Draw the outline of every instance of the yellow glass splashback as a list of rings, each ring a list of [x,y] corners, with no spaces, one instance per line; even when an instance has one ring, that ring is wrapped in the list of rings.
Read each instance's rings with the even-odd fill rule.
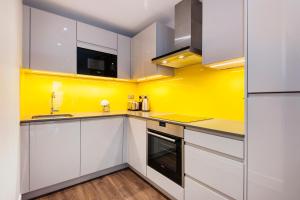
[[[244,67],[224,70],[219,70],[207,68],[197,65],[192,66],[176,69],[174,77],[158,80],[140,83],[138,84],[137,93],[149,96],[151,110],[155,112],[164,112],[207,117],[214,118],[218,118],[234,120],[244,120]]]
[[[21,119],[34,115],[49,114],[51,106],[51,95],[54,90],[59,100],[59,113],[90,112],[101,112],[103,108],[99,105],[101,100],[106,99],[110,101],[110,109],[113,111],[123,111],[127,109],[127,103],[128,95],[136,95],[137,84],[132,82],[95,79],[89,79],[85,77],[78,77],[55,75],[53,74],[27,73],[26,70],[21,70],[20,87],[20,95]]]
[[[51,92],[56,91],[59,97],[59,101],[60,113],[89,112],[101,112],[100,100],[105,99],[110,101],[110,106],[112,111],[123,111],[127,109],[127,101],[128,95],[135,95],[136,99],[139,95],[147,95],[150,100],[150,107],[153,112],[164,112],[195,116],[200,116],[212,118],[219,118],[237,120],[243,120],[244,112],[244,68],[238,68],[223,70],[218,70],[202,67],[201,64],[187,67],[176,69],[174,77],[138,83],[129,81],[119,81],[107,79],[90,79],[89,77],[71,76],[61,76],[60,74],[34,73],[26,73],[26,70],[21,70],[20,87],[21,119],[33,115],[49,114],[51,105]]]

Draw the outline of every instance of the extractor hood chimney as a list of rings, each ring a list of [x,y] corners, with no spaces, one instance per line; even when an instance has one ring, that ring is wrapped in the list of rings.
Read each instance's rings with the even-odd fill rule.
[[[178,68],[195,64],[200,64],[202,61],[202,3],[198,0],[183,0],[175,6],[175,39],[174,37],[175,50],[169,53],[152,59],[153,63],[164,66]]]

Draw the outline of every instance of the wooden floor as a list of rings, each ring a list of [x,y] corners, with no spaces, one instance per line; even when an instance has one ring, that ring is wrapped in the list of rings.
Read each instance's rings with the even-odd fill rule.
[[[126,169],[121,171],[81,184],[53,193],[49,195],[38,198],[38,200],[167,200],[168,198],[164,196],[150,185],[129,169]]]

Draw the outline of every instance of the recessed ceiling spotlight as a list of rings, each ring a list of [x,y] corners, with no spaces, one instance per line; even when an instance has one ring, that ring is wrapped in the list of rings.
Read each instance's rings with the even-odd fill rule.
[[[167,60],[163,60],[162,63],[163,64],[167,64]]]
[[[182,59],[186,56],[182,55],[181,55],[177,58]]]
[[[66,27],[64,27],[63,30],[66,31],[69,29]]]
[[[57,45],[58,46],[62,46],[62,43],[58,42]]]

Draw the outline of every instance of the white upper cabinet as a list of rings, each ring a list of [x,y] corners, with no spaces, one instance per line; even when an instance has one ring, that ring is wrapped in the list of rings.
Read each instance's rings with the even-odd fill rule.
[[[77,40],[83,42],[100,46],[117,50],[117,43],[118,35],[115,33],[87,24],[81,22],[77,22]]]
[[[202,0],[203,6],[203,30],[202,28],[203,36],[202,52],[203,58],[203,64],[207,64],[242,57],[244,56],[244,7],[243,0],[228,0],[224,1],[218,0]]]
[[[29,68],[30,64],[29,62],[30,48],[30,10],[31,8],[27,6],[23,6],[23,25],[22,46],[22,67],[25,68]]]
[[[112,167],[119,165],[123,163],[123,117],[108,117],[110,118],[90,119],[82,120],[81,123],[81,175],[85,175],[89,174]]]
[[[31,35],[30,39],[31,43],[30,48],[30,68],[34,69],[43,70],[62,72],[71,73],[76,73],[76,21],[67,18],[43,11],[31,7]]]
[[[146,176],[146,167],[147,163],[146,158],[147,145],[146,140],[147,142],[146,125],[146,121],[142,119],[132,118],[128,118],[127,131],[128,159],[128,164],[140,173],[145,176]]]
[[[34,124],[30,124],[30,191],[32,191],[66,181],[80,176],[80,121],[58,121],[56,122],[49,122],[41,124],[38,123]]]
[[[152,63],[152,58],[159,56],[174,50],[174,30],[170,28],[159,23],[154,23],[148,27],[138,34],[132,38],[131,42],[132,51],[131,55],[132,65],[131,75],[133,79],[141,78],[149,76],[158,75],[164,75],[169,76],[173,75],[173,69],[166,67],[158,66]]]
[[[118,62],[117,60],[118,66],[118,78],[129,79],[130,79],[131,75],[130,73],[131,69],[131,38],[118,34]]]
[[[300,11],[300,1],[290,0],[252,0],[248,2],[248,93],[266,92],[300,91],[300,69],[299,65],[300,49],[300,42],[299,38],[300,32]]]

